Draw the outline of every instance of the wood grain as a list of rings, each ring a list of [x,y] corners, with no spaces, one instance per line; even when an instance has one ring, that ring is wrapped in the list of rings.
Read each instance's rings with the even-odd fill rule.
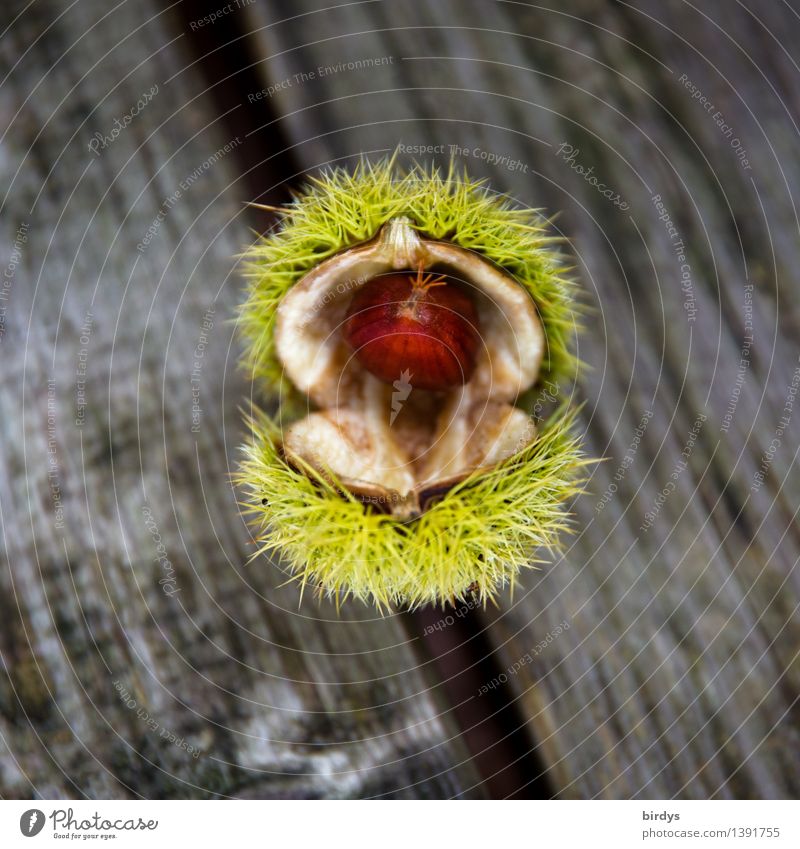
[[[686,2],[526,2],[356,3],[333,7],[308,0],[294,4],[257,3],[247,7],[250,52],[265,88],[290,81],[268,97],[261,133],[266,140],[278,125],[302,171],[356,160],[361,154],[433,146],[436,152],[415,157],[446,163],[454,145],[463,164],[521,203],[562,212],[555,225],[567,237],[593,313],[578,348],[590,368],[575,397],[588,402],[581,417],[590,453],[608,460],[595,468],[587,495],[575,502],[575,533],[562,559],[527,580],[524,591],[478,621],[504,670],[568,623],[507,685],[526,721],[529,744],[542,757],[559,796],[620,798],[795,797],[798,792],[800,645],[797,512],[800,499],[796,462],[800,417],[792,400],[798,377],[798,159],[798,14],[786,4]],[[263,99],[246,106],[258,114]]]
[[[234,258],[250,237],[243,203],[253,196],[240,172],[237,141],[225,116],[214,109],[174,14],[149,1],[113,6],[90,0],[76,5],[54,2],[5,4],[10,25],[0,41],[3,73],[0,107],[4,116],[2,262],[12,281],[3,289],[0,502],[4,544],[0,591],[3,674],[0,678],[0,795],[7,798],[469,796],[483,794],[430,662],[401,617],[378,620],[369,609],[297,604],[297,593],[265,560],[247,565],[252,546],[228,479],[243,434],[238,409],[252,391],[237,374],[232,315],[242,289]]]

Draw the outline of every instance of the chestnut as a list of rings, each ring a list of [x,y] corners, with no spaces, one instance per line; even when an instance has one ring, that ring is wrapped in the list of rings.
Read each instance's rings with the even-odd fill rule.
[[[420,265],[417,272],[396,272],[376,277],[364,284],[354,296],[346,316],[344,335],[358,360],[370,373],[386,383],[393,383],[405,373],[414,388],[435,391],[444,391],[467,383],[475,368],[476,354],[480,341],[478,315],[472,297],[453,279],[444,275],[426,274]]]

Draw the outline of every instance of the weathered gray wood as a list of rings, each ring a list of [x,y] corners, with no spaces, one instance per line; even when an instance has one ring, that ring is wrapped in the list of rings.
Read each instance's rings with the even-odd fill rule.
[[[251,392],[237,373],[231,316],[242,286],[232,258],[250,238],[243,203],[254,194],[237,175],[236,152],[204,89],[175,19],[151,1],[114,6],[91,0],[73,6],[52,1],[3,9],[19,16],[0,40],[4,80],[0,93],[5,132],[2,159],[2,265],[13,273],[3,293],[0,498],[4,563],[1,571],[0,794],[4,797],[291,797],[480,795],[477,779],[426,660],[400,618],[377,619],[372,610],[307,603],[298,610],[296,590],[263,560],[246,566],[252,547],[228,480],[243,433],[237,408]],[[155,84],[159,89],[97,157],[87,147],[95,132],[106,136]],[[192,431],[193,375],[202,412]],[[212,328],[202,322],[213,305]]]
[[[798,16],[787,4],[767,2],[720,4],[664,0],[632,4],[574,0],[569,3],[478,2],[324,4],[309,0],[287,7],[261,2],[246,9],[264,88],[287,79],[292,83],[268,98],[300,164],[307,169],[405,145],[442,145],[444,163],[453,144],[467,149],[463,164],[522,203],[564,211],[556,224],[569,239],[594,312],[579,353],[593,367],[576,397],[589,400],[582,417],[590,453],[610,458],[593,472],[589,494],[576,502],[576,532],[563,559],[527,580],[525,590],[484,619],[502,668],[512,665],[566,621],[570,626],[509,680],[529,725],[531,743],[545,760],[559,795],[579,797],[784,797],[800,792],[797,766],[800,624],[797,612],[800,484],[795,472],[800,418],[795,402],[784,430],[780,422],[798,375],[798,219]],[[377,66],[302,77],[322,66],[386,57],[393,59]],[[580,164],[628,205],[613,204],[574,169]],[[648,529],[644,518],[677,468],[675,486]],[[506,156],[519,166],[490,165],[483,155]],[[635,433],[645,413],[653,413],[639,443]],[[689,441],[694,441],[685,470],[679,463]],[[746,153],[746,164],[731,144],[737,137]],[[777,435],[781,442],[770,461],[764,459]],[[689,266],[687,289],[682,290],[683,263]],[[564,143],[579,151],[571,164]],[[658,218],[667,212],[678,233]],[[675,254],[682,239],[686,260]]]

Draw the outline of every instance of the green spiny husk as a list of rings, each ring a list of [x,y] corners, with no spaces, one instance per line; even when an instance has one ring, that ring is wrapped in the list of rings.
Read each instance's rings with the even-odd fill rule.
[[[488,471],[475,473],[456,486],[417,519],[407,523],[374,511],[348,492],[330,472],[322,475],[309,467],[298,471],[283,458],[280,448],[281,432],[274,420],[259,410],[248,417],[252,439],[242,448],[244,455],[236,480],[245,493],[244,509],[257,529],[258,554],[277,553],[300,584],[341,599],[351,596],[384,608],[402,603],[412,608],[427,603],[446,603],[463,599],[469,585],[477,585],[476,594],[484,601],[492,599],[500,588],[514,584],[521,569],[536,563],[536,549],[558,550],[559,535],[570,527],[563,503],[582,490],[578,472],[590,462],[583,455],[573,426],[576,410],[555,412],[537,439],[521,452]]]
[[[375,164],[363,161],[352,171],[332,169],[309,182],[282,211],[278,229],[256,240],[243,257],[248,290],[237,321],[245,345],[241,364],[267,395],[281,396],[281,411],[275,419],[257,410],[247,417],[251,431],[235,480],[245,494],[244,509],[256,530],[257,554],[276,554],[300,586],[340,600],[350,596],[386,609],[393,605],[443,604],[463,599],[471,586],[483,602],[494,598],[501,587],[515,584],[520,570],[539,562],[537,551],[557,551],[559,536],[570,527],[564,504],[581,490],[581,471],[587,464],[573,429],[576,412],[561,406],[531,445],[491,470],[473,473],[411,523],[375,511],[345,489],[335,476],[285,462],[279,420],[288,421],[302,414],[308,402],[284,377],[273,339],[278,305],[289,290],[313,267],[344,250],[372,239],[387,221],[405,215],[424,237],[448,241],[479,253],[511,274],[533,296],[544,330],[547,345],[538,382],[558,387],[575,376],[579,364],[569,348],[580,316],[574,285],[546,220],[538,210],[518,207],[451,166],[446,174],[419,165],[402,172],[391,158]]]
[[[570,340],[578,328],[579,305],[575,302],[575,286],[556,246],[561,240],[549,234],[549,223],[538,210],[515,207],[508,199],[491,192],[483,182],[456,173],[454,164],[445,176],[438,169],[415,166],[405,172],[398,169],[391,158],[374,164],[363,160],[351,171],[335,168],[310,181],[281,212],[280,226],[273,232],[257,239],[244,255],[244,272],[248,282],[247,298],[240,308],[238,322],[244,344],[243,367],[271,393],[292,396],[275,351],[274,335],[277,306],[292,286],[316,265],[342,251],[373,238],[384,223],[397,216],[407,216],[420,234],[476,251],[514,276],[533,298],[545,331],[546,347],[539,380],[571,379],[576,373],[578,362],[570,350]]]

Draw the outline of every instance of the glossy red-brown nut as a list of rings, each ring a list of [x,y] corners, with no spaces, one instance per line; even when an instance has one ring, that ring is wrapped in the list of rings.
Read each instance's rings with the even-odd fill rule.
[[[381,380],[391,384],[400,378],[416,388],[436,391],[446,390],[466,383],[471,378],[480,341],[477,312],[471,296],[456,282],[445,276],[425,275],[421,269],[417,272],[406,271],[382,275],[365,283],[354,297],[347,313],[344,329],[345,338],[363,367]]]

